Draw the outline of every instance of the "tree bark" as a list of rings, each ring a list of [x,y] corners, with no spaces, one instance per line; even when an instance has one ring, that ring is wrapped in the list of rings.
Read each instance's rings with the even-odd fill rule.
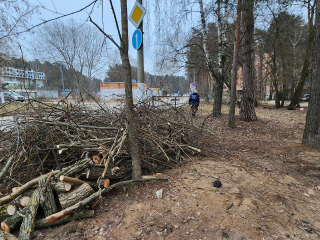
[[[99,189],[108,187],[110,184],[110,180],[108,179],[102,179],[97,181],[91,182],[93,183],[92,187],[97,190]]]
[[[90,185],[91,187],[92,185],[92,183],[86,182],[76,178],[73,178],[65,176],[61,175],[63,176],[60,176],[60,181],[62,181],[68,183],[79,185],[86,183]]]
[[[39,188],[35,190],[32,195],[28,205],[25,209],[24,216],[20,229],[19,235],[19,239],[28,240],[30,239],[31,233],[33,229],[34,223],[33,225],[36,215],[39,206],[41,193],[43,192],[44,188],[44,186],[39,184]],[[41,182],[41,179],[38,181]]]
[[[0,231],[0,239],[3,240],[17,240],[19,239],[9,233],[4,231]]]
[[[12,231],[20,226],[21,223],[23,219],[24,218],[20,215],[22,214],[17,212],[12,216],[7,218],[3,221],[1,222],[1,226],[2,230],[8,232],[12,232]]]
[[[58,178],[63,175],[66,176],[74,177],[77,173],[81,172],[87,168],[91,167],[90,166],[90,159],[84,159],[80,160],[74,164],[68,167],[61,170],[56,176]]]
[[[117,183],[112,185],[107,188],[102,189],[92,194],[88,197],[65,209],[48,217],[46,217],[46,222],[51,223],[57,221],[66,217],[76,212],[81,208],[87,205],[92,202],[100,196],[108,192],[117,187],[118,187],[136,182],[141,182],[155,180],[162,180],[166,181],[169,179],[162,178],[160,179],[141,179],[125,181]]]
[[[201,30],[203,38],[203,48],[205,55],[205,59],[207,67],[209,71],[209,74],[211,79],[214,84],[214,93],[213,112],[213,116],[220,116],[221,114],[222,97],[223,83],[220,78],[216,78],[214,74],[214,71],[212,61],[210,54],[208,50],[208,42],[207,31],[206,22],[204,14],[203,4],[202,0],[199,0],[200,11],[201,17],[201,21],[202,25],[201,26]]]
[[[74,214],[70,216],[68,216],[60,220],[56,221],[52,223],[48,223],[46,220],[46,218],[37,220],[34,223],[34,230],[35,230],[52,227],[59,225],[61,225],[69,222],[73,220],[77,220],[87,218],[93,218],[94,216],[94,210],[89,210],[86,209],[79,211]]]
[[[66,192],[67,192],[71,190],[72,185],[69,183],[64,182],[60,181],[55,181],[53,182],[52,183],[53,188],[57,193]]]
[[[240,110],[239,114],[240,120],[249,122],[252,121],[256,121],[257,119],[255,111],[255,87],[256,89],[255,82],[255,66],[254,61],[255,63],[254,44],[254,17],[253,13],[254,5],[254,0],[245,0],[243,3],[243,22],[244,26],[243,49],[243,79],[244,77],[243,86],[243,92]]]
[[[7,209],[10,204],[5,204],[1,206],[0,207],[0,220],[3,220],[11,216],[11,215],[8,214]]]
[[[309,105],[306,120],[305,128],[303,138],[303,144],[311,146],[320,149],[320,113],[319,109],[320,103],[320,47],[320,0],[316,0],[316,12],[314,30],[313,54],[312,63],[312,70],[310,92]]]
[[[12,155],[7,161],[6,165],[5,166],[1,172],[0,173],[0,182],[8,169],[9,169],[13,162],[14,157]]]
[[[121,49],[121,53],[122,65],[126,74],[125,85],[125,94],[126,112],[126,116],[128,123],[128,132],[131,154],[133,171],[132,172],[132,179],[141,179],[141,165],[138,141],[137,127],[136,126],[134,117],[133,100],[132,89],[131,68],[129,60],[128,51],[128,46],[129,42],[128,37],[128,28],[127,5],[127,0],[121,0],[121,22],[122,26]]]
[[[111,179],[111,180],[115,179],[119,179],[125,176],[127,172],[125,168],[121,167],[120,166],[119,170],[113,171],[112,169],[108,168],[106,174],[105,172],[104,178]],[[90,170],[89,174],[87,177],[87,179],[91,179],[95,180],[100,178],[101,177],[103,172],[104,172],[104,169],[99,167],[91,167]]]
[[[17,197],[26,191],[30,189],[35,185],[38,183],[39,179],[45,176],[47,176],[52,173],[50,173],[49,173],[42,176],[32,180],[20,187],[19,188],[19,189],[9,195],[8,195],[4,197],[0,198],[0,205],[10,202],[12,199]],[[53,176],[59,172],[60,171],[54,171],[52,174],[52,176]]]
[[[63,209],[67,208],[67,207],[71,206],[85,198],[94,193],[94,191],[90,185],[86,183],[85,183],[80,186],[72,191],[68,193],[63,193],[59,194],[59,201]]]
[[[39,186],[41,186],[43,188],[47,187],[45,193],[44,191],[39,194],[41,194],[40,199],[40,206],[41,206],[46,217],[49,216],[58,211],[57,208],[55,201],[54,196],[52,189],[52,186],[50,182],[49,181],[48,186],[46,186],[47,182],[47,179],[45,178],[39,180]]]
[[[228,123],[229,127],[234,128],[235,120],[235,116],[236,96],[236,89],[237,77],[238,55],[240,36],[240,31],[241,11],[241,0],[238,0],[237,11],[236,27],[235,32],[236,40],[235,38],[234,49],[233,60],[232,71],[231,92],[230,100],[229,117]]]

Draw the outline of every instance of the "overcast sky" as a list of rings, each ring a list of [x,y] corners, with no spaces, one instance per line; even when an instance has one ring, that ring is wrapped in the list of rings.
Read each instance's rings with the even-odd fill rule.
[[[30,21],[31,26],[35,25],[47,20],[66,14],[77,11],[82,8],[86,6],[92,2],[92,0],[29,0],[29,2],[35,5],[43,5],[43,8],[40,8],[39,13],[33,15],[31,22]],[[96,4],[94,8],[91,16],[94,21],[110,35],[115,39],[117,43],[120,43],[113,15],[111,9],[109,1],[104,1],[104,6]],[[23,42],[23,47],[26,53],[26,57],[30,60],[34,59],[35,57],[31,48],[32,44],[31,43],[34,35],[27,35],[23,36],[26,38]],[[87,20],[88,14],[92,9],[92,6],[83,11],[63,18],[64,22],[68,19],[73,18],[79,21],[85,22]],[[132,46],[131,42],[131,38],[133,33],[136,28],[129,21],[129,55],[134,58],[136,58],[136,50]],[[121,27],[120,5],[120,1],[113,1],[114,7],[120,27]],[[145,71],[152,72],[152,66],[151,62],[146,57],[145,62]],[[128,0],[128,16],[134,4],[136,0]],[[109,40],[109,45],[111,49],[116,49],[110,41]],[[134,61],[132,61],[134,66]]]
[[[77,11],[91,3],[94,0],[29,0],[30,3],[34,5],[43,5],[38,14],[34,14],[30,23],[32,26],[53,18],[76,11]],[[120,41],[117,33],[116,26],[109,1],[105,0],[103,6],[96,4],[91,15],[93,20],[119,43]],[[155,73],[154,68],[154,64],[153,54],[156,50],[157,47],[165,50],[167,49],[160,44],[164,44],[157,38],[156,30],[149,28],[152,33],[148,33],[145,27],[144,31],[146,32],[144,40],[145,56],[145,71],[152,73]],[[192,5],[192,15],[188,15],[191,25],[186,25],[186,29],[182,30],[187,33],[194,27],[199,27],[199,23],[200,15],[197,9],[198,5],[196,2]],[[30,60],[34,59],[33,51],[31,48],[34,36],[29,34],[24,34],[25,39],[22,42],[22,44],[26,59]],[[129,25],[129,54],[132,58],[130,59],[133,66],[136,62],[136,51],[132,46],[131,39],[135,28],[129,20],[128,27]],[[87,20],[88,14],[92,9],[92,6],[83,11],[64,18],[62,19],[65,21],[71,18],[84,22]],[[114,0],[113,2],[115,10],[120,27],[121,27],[120,20],[120,0]],[[150,13],[145,18],[145,26],[148,22],[152,22],[155,15],[150,8]],[[305,11],[305,9],[298,6],[289,8],[291,11],[297,14]],[[128,16],[136,0],[128,0]],[[172,6],[173,3],[169,4],[169,8],[174,9],[173,11],[179,11],[178,6]],[[209,6],[213,2],[210,0],[205,0],[205,6]],[[145,3],[152,4],[154,0],[144,0]],[[267,27],[265,20],[261,23],[257,22],[256,25],[262,24]],[[109,42],[110,48],[116,49],[110,41]],[[170,31],[170,24],[167,24],[168,28],[164,31]],[[210,20],[215,22],[215,19],[208,19],[208,23]],[[148,37],[154,42],[148,41]],[[178,42],[178,39],[174,39],[174,42]],[[179,73],[183,75],[183,70]],[[100,5],[102,1],[98,1]],[[166,14],[165,10],[162,14]],[[164,8],[167,6],[161,6]],[[115,51],[109,51],[112,53]]]

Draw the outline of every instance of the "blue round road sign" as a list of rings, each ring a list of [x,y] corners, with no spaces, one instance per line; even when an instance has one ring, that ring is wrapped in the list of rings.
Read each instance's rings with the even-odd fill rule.
[[[139,49],[142,43],[142,34],[140,30],[138,29],[136,30],[135,30],[134,34],[133,32],[132,42],[134,49],[137,49],[135,50]]]

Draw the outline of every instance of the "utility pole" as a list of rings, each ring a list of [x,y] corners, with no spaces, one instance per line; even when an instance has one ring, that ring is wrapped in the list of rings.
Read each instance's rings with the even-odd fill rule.
[[[65,96],[65,91],[64,84],[63,73],[64,67],[61,63],[60,68],[62,78],[62,82],[63,92],[63,96]]]
[[[139,93],[139,98],[142,98],[143,93],[144,89],[144,59],[143,42],[143,38],[142,36],[142,41],[141,46],[137,51],[137,65],[138,63],[137,70],[137,78]],[[142,21],[138,29],[141,31],[142,35],[143,36],[143,21]],[[142,5],[142,0],[137,0],[141,5]]]

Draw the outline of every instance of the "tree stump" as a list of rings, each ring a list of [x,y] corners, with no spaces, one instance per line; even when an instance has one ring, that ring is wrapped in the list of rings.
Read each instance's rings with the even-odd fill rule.
[[[59,201],[63,209],[64,209],[75,204],[85,198],[94,193],[94,191],[90,185],[86,183],[83,184],[79,186],[79,187],[68,193],[61,193],[57,196],[59,196]]]

